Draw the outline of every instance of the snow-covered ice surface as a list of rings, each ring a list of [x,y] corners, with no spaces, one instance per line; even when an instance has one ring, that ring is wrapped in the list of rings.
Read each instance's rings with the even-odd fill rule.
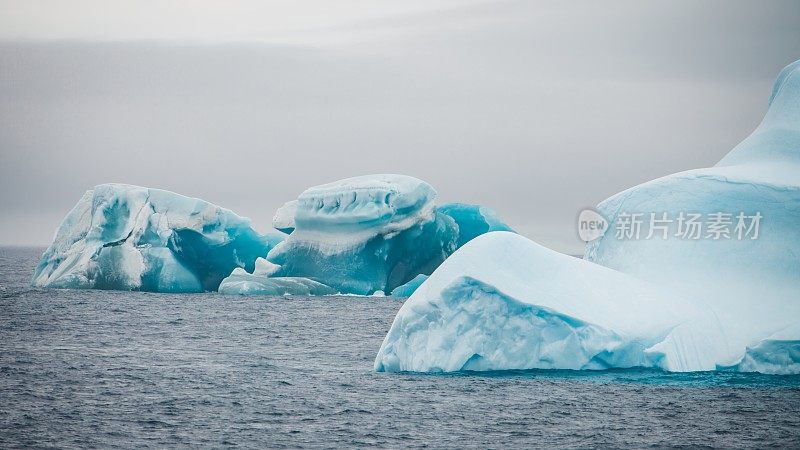
[[[601,203],[597,208],[610,222],[609,233],[586,247],[586,259],[658,284],[711,307],[720,318],[729,343],[740,358],[746,348],[757,349],[761,341],[796,322],[800,316],[800,61],[783,69],[776,82],[768,111],[759,127],[714,167],[687,171],[661,178],[626,190]],[[682,214],[696,213],[705,218],[718,213],[730,214],[731,238],[710,239],[706,228],[698,240],[675,237],[679,233],[677,221],[669,225],[669,239],[618,239],[614,232],[619,226],[620,214],[642,213],[646,221],[653,212],[659,217],[666,212],[673,219]],[[736,229],[739,213],[761,216],[758,231],[743,229],[741,240]],[[741,369],[757,367],[752,364],[742,364]],[[751,220],[743,223],[748,229],[753,224]],[[800,358],[793,362],[796,372]]]
[[[252,229],[249,220],[208,202],[162,190],[119,184],[104,184],[87,191],[65,218],[57,231],[53,242],[44,253],[33,275],[32,285],[36,287],[137,290],[160,292],[196,292],[206,290],[216,290],[221,280],[239,266],[252,271],[257,257],[263,256],[284,237],[281,232],[262,236]]]
[[[396,291],[408,296],[419,283],[414,284],[415,277],[429,274],[462,244],[480,234],[497,229],[510,230],[490,210],[476,205],[450,204],[437,208],[435,204],[436,192],[428,183],[408,175],[380,174],[350,178],[307,189],[294,201],[286,203],[274,216],[273,226],[290,234],[285,241],[275,247],[266,258],[277,268],[269,274],[238,275],[223,283],[225,293],[260,294],[265,289],[271,292],[275,284],[268,280],[273,276],[285,279],[300,278],[314,281],[343,294],[371,295],[376,292],[391,292],[401,286],[406,288]]]
[[[676,298],[662,296],[644,282],[613,270],[550,250],[514,233],[495,232],[479,236],[453,255],[423,283],[401,308],[377,355],[374,368],[379,371],[413,371],[422,372],[550,368],[573,369],[600,369],[612,367],[656,367],[676,371],[715,369],[715,355],[724,349],[724,341],[714,316],[707,310]]]
[[[800,373],[797,323],[800,312],[800,61],[783,69],[776,82],[765,119],[753,133],[712,168],[692,170],[664,177],[629,189],[602,202],[597,209],[611,225],[603,237],[587,245],[584,261],[566,259],[520,237],[497,232],[481,236],[454,254],[417,289],[398,314],[375,360],[376,371],[439,371],[549,368],[658,367],[672,371],[693,371],[727,367],[771,373]],[[680,215],[699,214],[706,226],[718,213],[730,221],[728,237],[704,228],[697,239],[678,229]],[[640,239],[616,235],[634,213],[646,221],[652,217],[674,219],[650,238],[645,227]],[[751,219],[737,230],[739,213]],[[757,233],[752,224],[755,216],[761,217]]]

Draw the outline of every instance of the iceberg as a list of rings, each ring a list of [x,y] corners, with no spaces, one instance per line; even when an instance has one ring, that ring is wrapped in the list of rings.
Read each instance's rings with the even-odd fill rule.
[[[462,244],[482,233],[496,229],[511,230],[490,210],[476,205],[448,204],[439,208],[435,205],[436,191],[427,183],[411,176],[388,174],[378,174],[345,179],[307,189],[295,200],[287,203],[277,211],[273,219],[273,227],[291,234],[271,250],[265,259],[276,268],[268,274],[244,274],[239,271],[221,284],[226,293],[257,294],[274,291],[276,284],[269,279],[298,280],[305,286],[311,281],[342,294],[370,295],[376,292],[396,292],[400,295],[411,295],[420,275],[428,275]]]
[[[294,229],[287,239],[271,250],[266,259],[281,267],[274,273],[275,277],[305,277],[329,286],[342,293],[368,295],[378,291],[387,292],[407,282],[420,273],[430,273],[456,249],[457,226],[451,217],[436,212],[434,202],[436,191],[428,184],[413,177],[398,175],[372,175],[346,179],[307,189],[297,199],[294,216]]]
[[[57,231],[53,242],[45,251],[33,275],[32,285],[37,287],[136,290],[159,292],[195,292],[216,290],[223,278],[239,267],[254,271],[256,258],[267,254],[283,237],[282,233],[262,235],[253,230],[249,220],[228,210],[204,201],[163,190],[120,184],[104,184],[87,191],[65,218]]]
[[[800,60],[782,70],[775,84],[766,116],[756,130],[713,167],[686,171],[651,181],[624,191],[602,202],[597,210],[610,221],[609,233],[586,246],[585,259],[661,285],[677,293],[694,298],[713,309],[722,322],[729,344],[742,354],[770,335],[789,326],[800,317],[800,213]],[[639,240],[630,234],[633,217],[643,218],[643,227],[654,227],[651,218],[673,220],[659,223],[654,237],[646,238],[651,232],[643,228]],[[693,216],[698,218],[694,230],[688,226],[688,219]]]
[[[714,315],[688,301],[662,295],[647,283],[608,268],[550,250],[514,233],[492,232],[473,239],[445,261],[402,306],[380,348],[374,364],[375,371],[447,372],[465,370],[556,369],[603,369],[611,367],[656,367],[673,371],[710,370],[716,368],[716,354],[726,351],[722,334]]]
[[[411,296],[398,313],[375,359],[375,370],[424,372],[542,368],[589,369],[612,367],[656,367],[670,371],[693,371],[723,368],[770,373],[800,373],[800,333],[796,324],[800,313],[800,178],[800,61],[785,68],[776,81],[766,115],[755,131],[713,167],[680,172],[630,188],[602,202],[596,209],[610,224],[606,233],[587,244],[583,261],[554,253],[523,238],[500,231],[477,236],[444,262]]]

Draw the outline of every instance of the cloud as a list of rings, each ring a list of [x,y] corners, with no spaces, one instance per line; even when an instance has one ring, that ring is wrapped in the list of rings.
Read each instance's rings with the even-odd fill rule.
[[[713,164],[756,126],[765,109],[772,81],[780,68],[800,55],[796,8],[779,8],[777,2],[748,11],[731,2],[728,7],[627,3],[616,9],[586,4],[502,2],[361,17],[315,28],[314,37],[330,33],[358,37],[325,45],[278,42],[138,41],[19,40],[0,42],[0,201],[6,217],[0,225],[0,243],[47,243],[59,221],[85,189],[102,182],[122,182],[163,188],[213,201],[252,218],[265,230],[275,209],[308,186],[358,174],[390,172],[412,174],[433,183],[443,201],[467,201],[489,205],[527,235],[564,251],[580,249],[573,223],[578,210],[634,184],[679,170]]]

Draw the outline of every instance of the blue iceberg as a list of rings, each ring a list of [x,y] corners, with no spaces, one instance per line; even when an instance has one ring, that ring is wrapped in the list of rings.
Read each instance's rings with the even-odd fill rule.
[[[306,277],[332,287],[340,292],[367,295],[380,291],[386,292],[405,283],[420,273],[429,273],[456,249],[457,229],[453,220],[448,216],[437,214],[434,205],[435,191],[429,184],[412,177],[396,175],[377,175],[351,178],[308,189],[297,198],[292,233],[269,253],[267,260],[281,267],[272,275],[278,277]]]
[[[350,178],[307,189],[294,201],[286,203],[275,215],[272,226],[291,234],[270,251],[266,259],[276,266],[269,274],[251,274],[244,279],[241,271],[222,283],[226,293],[254,294],[265,292],[259,285],[271,291],[274,284],[269,278],[310,280],[345,294],[371,295],[377,292],[388,293],[422,275],[428,275],[463,243],[491,229],[509,229],[490,210],[474,205],[452,204],[439,208],[435,205],[436,191],[426,182],[409,176],[389,174],[381,174]]]
[[[508,229],[490,210],[474,205],[451,204],[438,211],[434,203],[436,192],[429,184],[412,177],[397,175],[374,175],[347,179],[308,189],[296,200],[288,202],[276,212],[272,223],[277,230],[263,236],[252,229],[249,219],[204,201],[161,190],[118,184],[100,185],[87,192],[63,221],[51,246],[47,249],[34,273],[32,285],[40,287],[136,290],[159,292],[179,292],[218,291],[231,294],[285,295],[370,294],[390,291],[412,281],[420,274],[429,274],[462,244],[480,233],[495,229]],[[411,283],[404,290],[409,295],[415,285]]]
[[[283,237],[282,233],[262,235],[253,230],[249,220],[208,202],[162,190],[119,184],[104,184],[87,191],[65,218],[57,231],[54,241],[45,251],[33,275],[32,286],[59,288],[137,290],[157,292],[195,292],[216,290],[220,283],[235,268],[240,267],[253,271],[257,257],[266,255]]]

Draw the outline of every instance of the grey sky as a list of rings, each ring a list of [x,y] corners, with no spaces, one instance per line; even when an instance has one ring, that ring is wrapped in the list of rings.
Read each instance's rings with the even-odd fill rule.
[[[162,188],[212,201],[253,219],[258,229],[266,230],[276,208],[309,186],[349,176],[382,172],[406,173],[427,180],[438,189],[441,200],[487,204],[525,235],[561,251],[578,251],[573,222],[578,211],[632,185],[677,171],[714,164],[757,125],[765,111],[772,81],[782,67],[800,57],[800,2],[385,2],[379,1],[243,2],[110,2],[0,1],[0,204],[4,212],[0,227],[0,244],[47,244],[63,216],[86,189],[103,182],[122,182]]]

